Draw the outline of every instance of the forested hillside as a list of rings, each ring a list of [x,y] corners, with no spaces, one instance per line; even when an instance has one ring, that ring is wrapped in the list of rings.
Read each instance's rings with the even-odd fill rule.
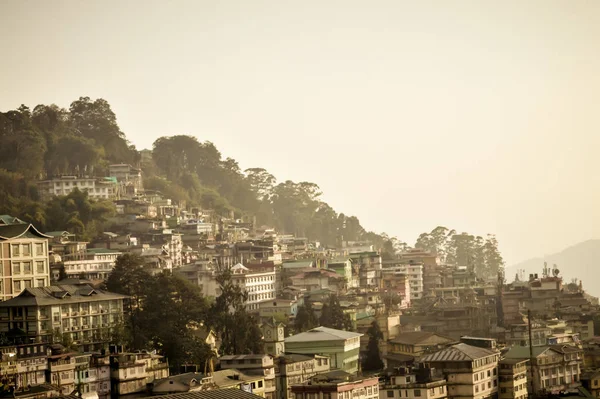
[[[162,137],[155,141],[152,150],[143,154],[130,143],[118,125],[116,116],[106,100],[81,97],[65,109],[55,105],[37,105],[32,109],[23,105],[0,115],[0,214],[11,214],[34,223],[44,230],[71,229],[89,239],[101,232],[105,220],[115,210],[111,203],[90,201],[84,196],[71,195],[66,198],[58,198],[46,204],[40,202],[34,182],[39,179],[68,174],[105,176],[110,163],[126,163],[142,166],[145,188],[159,190],[168,197],[183,204],[215,210],[219,214],[227,215],[232,211],[238,216],[255,216],[258,224],[274,226],[280,231],[306,237],[327,245],[337,245],[342,240],[369,240],[379,247],[384,247],[391,253],[393,246],[402,243],[385,235],[368,232],[356,217],[337,212],[328,204],[321,200],[321,192],[318,185],[309,182],[277,181],[271,173],[259,167],[242,170],[236,160],[224,157],[212,143],[189,136]]]

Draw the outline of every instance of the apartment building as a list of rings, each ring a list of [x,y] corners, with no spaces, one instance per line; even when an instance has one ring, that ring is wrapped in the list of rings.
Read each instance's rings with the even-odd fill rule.
[[[498,363],[500,355],[499,351],[494,348],[485,348],[471,345],[461,342],[440,351],[421,357],[418,362],[426,367],[434,368],[441,371],[445,377],[448,387],[448,398],[468,398],[479,399],[496,397],[498,390]]]
[[[36,182],[42,201],[48,201],[53,197],[67,195],[76,189],[87,192],[89,198],[97,200],[102,199],[112,199],[117,197],[117,182],[115,178],[99,178],[89,177],[63,176],[47,180]]]
[[[168,364],[162,356],[145,352],[130,353],[124,352],[119,352],[110,354],[110,370],[111,392],[116,398],[124,395],[142,392],[146,390],[148,384],[152,384],[156,381],[169,377],[169,371]]]
[[[447,398],[447,383],[442,374],[433,369],[423,368],[401,367],[380,386],[380,398],[426,399],[442,399]]]
[[[337,370],[313,376],[304,383],[292,385],[291,391],[295,399],[307,399],[320,398],[337,399],[341,398],[348,399],[354,398],[367,399],[379,399],[379,381],[377,377],[356,377],[346,372]]]
[[[325,373],[330,371],[330,365],[328,356],[311,355],[287,354],[275,358],[276,385],[278,394],[278,399],[294,399],[292,392],[291,386],[297,384],[303,383],[315,375]]]
[[[104,248],[88,248],[82,253],[69,255],[64,262],[64,270],[68,277],[72,277],[76,278],[80,276],[86,279],[93,280],[106,280],[114,268],[117,258],[123,253],[118,251]]]
[[[86,350],[98,349],[108,337],[111,329],[123,319],[123,301],[126,297],[122,295],[95,289],[88,285],[62,285],[33,288],[26,288],[19,296],[0,303],[0,332],[4,333],[17,328],[23,331],[30,342],[50,342],[53,333],[58,332],[64,335],[68,334],[72,340]]]
[[[528,359],[502,359],[499,363],[499,388],[498,399],[526,399],[528,396],[528,388],[527,380],[528,376],[527,371],[527,365]]]
[[[529,391],[538,394],[552,394],[581,386],[580,382],[583,365],[583,360],[584,350],[576,346],[563,344],[561,345],[556,345],[533,347],[533,363],[526,366],[529,368],[533,367],[534,371],[534,376],[533,381],[529,381],[528,386]],[[505,355],[505,359],[525,360],[530,359],[530,353],[529,348],[523,347],[512,347]]]
[[[15,224],[0,224],[0,300],[6,300],[16,297],[25,289],[29,288],[44,287],[50,285],[48,246],[48,241],[51,237],[40,232],[32,224],[19,223]]]
[[[389,366],[403,366],[407,364],[412,364],[414,360],[426,354],[441,350],[457,343],[457,340],[433,332],[417,331],[415,332],[404,332],[399,334],[394,338],[387,342],[387,353],[386,358]]]
[[[266,300],[276,298],[275,283],[275,268],[272,266],[261,265],[251,269],[239,263],[231,267],[232,277],[232,282],[242,287],[248,294],[248,299],[246,303],[246,308],[250,311],[258,311],[260,307],[260,303]]]
[[[287,353],[293,353],[309,355],[329,356],[331,362],[330,367],[342,370],[352,374],[357,373],[358,367],[360,344],[360,338],[363,334],[333,329],[325,327],[318,327],[311,330],[285,338],[285,347]]]
[[[380,283],[382,264],[382,257],[376,252],[361,252],[357,253],[351,253],[350,257],[352,261],[353,271],[353,275],[355,272],[358,276],[359,286],[363,288],[372,287],[379,287]]]
[[[240,371],[247,375],[256,376],[264,377],[264,393],[266,399],[276,399],[276,392],[275,369],[273,356],[269,355],[262,355],[229,355],[220,357],[219,361],[222,369],[235,369]]]

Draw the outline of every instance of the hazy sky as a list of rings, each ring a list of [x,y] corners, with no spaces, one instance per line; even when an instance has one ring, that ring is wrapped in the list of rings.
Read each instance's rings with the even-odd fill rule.
[[[237,159],[242,168],[265,167],[281,180],[313,181],[323,188],[325,199],[339,212],[357,215],[369,230],[385,231],[413,244],[419,233],[441,225],[476,234],[496,233],[508,264],[553,252],[580,241],[600,236],[600,1],[321,1],[0,1],[0,110],[54,103],[66,107],[79,96],[103,97],[111,104],[123,131],[138,148],[150,148],[154,140],[162,135],[189,134],[214,142],[224,155]]]

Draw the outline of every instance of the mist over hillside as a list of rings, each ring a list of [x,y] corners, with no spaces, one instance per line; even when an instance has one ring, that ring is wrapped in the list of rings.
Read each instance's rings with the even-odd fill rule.
[[[520,270],[524,270],[525,279],[532,273],[536,273],[541,274],[545,261],[550,267],[556,263],[565,282],[569,282],[574,278],[582,280],[584,289],[590,294],[596,296],[600,296],[600,259],[600,239],[591,239],[569,247],[559,252],[543,257],[532,258],[506,268],[506,279],[510,282],[515,278],[515,274]]]

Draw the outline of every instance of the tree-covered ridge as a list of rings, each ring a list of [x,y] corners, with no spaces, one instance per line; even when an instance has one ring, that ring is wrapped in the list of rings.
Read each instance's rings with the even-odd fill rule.
[[[106,100],[81,97],[66,109],[53,105],[38,105],[32,110],[25,105],[0,114],[0,213],[14,214],[45,229],[63,229],[73,225],[83,232],[86,223],[72,206],[68,209],[64,203],[60,212],[56,203],[50,207],[40,202],[34,180],[68,174],[98,176],[105,176],[111,163],[127,163],[142,167],[145,188],[158,190],[181,205],[211,209],[222,215],[229,215],[232,210],[239,217],[256,218],[257,225],[271,225],[282,232],[302,236],[329,246],[339,245],[342,240],[350,241],[369,240],[380,248],[385,247],[389,252],[393,247],[393,241],[385,235],[366,231],[356,217],[338,213],[328,204],[321,200],[321,189],[315,183],[290,181],[278,182],[272,174],[261,168],[250,168],[242,170],[236,160],[224,157],[213,143],[184,135],[162,137],[156,140],[151,151],[137,151],[120,128],[115,114]],[[66,217],[47,214],[51,209],[60,213],[68,213],[70,222],[61,227],[50,221],[58,221]],[[85,232],[89,236],[95,234],[96,228]]]
[[[494,235],[488,234],[485,238],[480,236],[474,236],[467,233],[458,234],[455,230],[446,228],[442,226],[438,226],[429,233],[422,233],[418,238],[414,247],[436,253],[442,262],[448,264],[455,264],[461,266],[466,266],[474,271],[479,278],[490,277],[495,277],[498,273],[503,271],[504,265],[504,261],[498,247],[498,241]]]

